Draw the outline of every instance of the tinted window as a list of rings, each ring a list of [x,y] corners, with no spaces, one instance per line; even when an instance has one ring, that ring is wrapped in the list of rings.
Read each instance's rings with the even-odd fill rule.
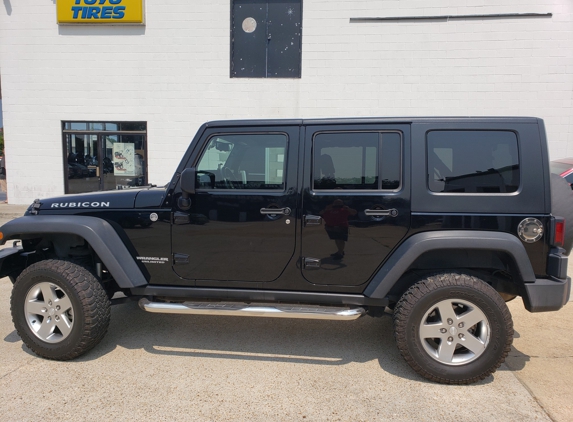
[[[313,153],[313,188],[318,190],[333,189],[367,190],[386,189],[391,190],[399,188],[400,184],[401,160],[401,138],[399,133],[359,132],[346,132],[342,133],[321,133],[314,136]]]
[[[434,192],[479,193],[510,193],[518,190],[520,179],[517,138],[514,132],[504,131],[432,131],[427,134],[428,162],[428,173],[429,189]]]
[[[284,189],[285,171],[285,162],[287,139],[285,134],[238,134],[234,135],[218,135],[211,138],[197,166],[197,188],[211,189]]]

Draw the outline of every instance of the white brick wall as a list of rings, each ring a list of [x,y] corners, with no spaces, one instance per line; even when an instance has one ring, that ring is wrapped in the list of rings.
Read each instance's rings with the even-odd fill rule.
[[[28,203],[35,198],[63,194],[61,120],[139,120],[148,121],[149,181],[160,184],[167,182],[199,125],[207,120],[233,118],[353,116],[480,115],[530,115],[545,118],[549,137],[551,158],[573,156],[573,3],[569,0],[395,0],[375,1],[303,0],[303,59],[301,80],[229,78],[229,34],[230,0],[203,2],[183,0],[146,0],[146,25],[142,27],[112,26],[57,26],[54,0],[4,0],[0,8],[0,62],[10,203]],[[516,13],[553,13],[553,18],[435,22],[391,22],[349,23],[349,17]]]

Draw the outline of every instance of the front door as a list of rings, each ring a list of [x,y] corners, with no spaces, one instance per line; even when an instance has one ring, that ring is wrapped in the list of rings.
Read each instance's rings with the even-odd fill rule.
[[[225,129],[225,133],[215,130],[208,130],[201,142],[205,147],[189,166],[197,169],[197,193],[191,196],[192,205],[189,210],[177,210],[172,235],[175,258],[174,270],[182,279],[195,280],[196,285],[210,285],[236,281],[249,282],[268,282],[277,279],[293,256],[295,245],[296,222],[294,215],[298,201],[297,192],[297,159],[299,126],[285,127],[267,127],[254,130],[245,128]]]
[[[304,177],[302,245],[302,272],[307,281],[314,284],[355,286],[367,282],[390,252],[405,235],[409,227],[410,215],[410,194],[408,180],[408,164],[403,157],[408,157],[410,130],[408,125],[370,125],[353,128],[347,125],[338,127],[307,127],[305,139],[305,166]]]

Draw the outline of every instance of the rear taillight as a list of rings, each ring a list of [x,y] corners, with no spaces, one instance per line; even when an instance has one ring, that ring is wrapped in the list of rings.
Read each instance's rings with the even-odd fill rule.
[[[553,227],[552,246],[560,247],[564,247],[565,237],[565,219],[559,217],[555,217],[553,223]]]

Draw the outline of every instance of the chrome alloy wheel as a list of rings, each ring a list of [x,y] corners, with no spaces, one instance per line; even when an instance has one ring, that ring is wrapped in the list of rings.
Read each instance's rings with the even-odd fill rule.
[[[491,333],[489,322],[483,311],[471,302],[459,299],[447,299],[439,302],[434,305],[426,312],[421,321],[419,332],[420,339],[425,351],[434,359],[443,364],[453,366],[466,364],[475,360],[485,351],[488,345]]]
[[[40,282],[32,287],[27,293],[24,308],[26,320],[31,331],[41,340],[48,343],[57,343],[63,341],[71,333],[74,321],[72,304],[69,298],[63,290],[55,284],[48,282]]]

